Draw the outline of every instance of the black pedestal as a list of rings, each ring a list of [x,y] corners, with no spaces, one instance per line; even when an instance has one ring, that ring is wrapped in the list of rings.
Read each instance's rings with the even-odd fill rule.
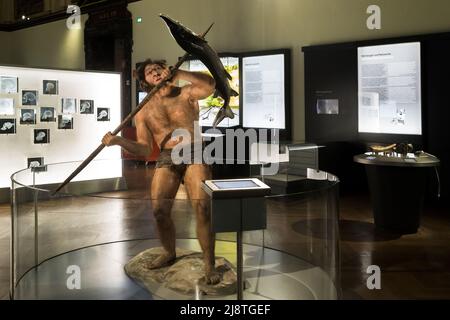
[[[402,234],[416,233],[420,223],[420,218],[423,208],[425,194],[426,190],[427,180],[431,170],[440,163],[439,159],[425,152],[421,152],[416,156],[402,156],[394,154],[386,156],[369,153],[354,156],[354,161],[365,165],[372,201],[375,227]]]
[[[390,231],[403,234],[416,233],[420,223],[420,218],[423,206],[427,180],[430,168],[424,167],[394,167],[386,166],[366,165],[366,169],[373,208],[374,219],[376,227]]]

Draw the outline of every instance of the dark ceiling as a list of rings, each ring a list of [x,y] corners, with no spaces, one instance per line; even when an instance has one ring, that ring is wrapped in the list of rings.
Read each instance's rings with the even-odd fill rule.
[[[140,0],[62,0],[58,1],[40,0],[1,0],[0,5],[0,31],[13,31],[66,18],[72,14],[67,12],[68,5],[77,5],[81,9],[81,15],[95,11],[107,10],[109,7],[117,5],[119,3],[128,3]]]

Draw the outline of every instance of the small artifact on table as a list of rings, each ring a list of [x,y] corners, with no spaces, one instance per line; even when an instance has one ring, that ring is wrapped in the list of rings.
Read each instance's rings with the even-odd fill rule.
[[[413,152],[413,146],[414,145],[405,143],[401,143],[396,145],[395,150],[398,153],[404,156],[405,156],[409,153]]]
[[[218,284],[212,285],[206,284],[204,280],[204,265],[202,253],[176,248],[177,257],[173,264],[157,269],[149,269],[148,266],[154,260],[164,253],[163,248],[155,247],[144,251],[135,256],[126,264],[124,268],[127,275],[141,283],[151,292],[156,288],[162,285],[167,288],[186,295],[194,295],[197,289],[204,293],[202,294],[215,296],[230,295],[235,294],[237,289],[237,281],[236,272],[231,263],[224,258],[220,257],[215,258],[216,271],[221,275],[221,280]]]
[[[413,145],[411,144],[404,143],[401,143],[397,144],[391,144],[387,146],[374,145],[370,146],[369,147],[371,152],[378,153],[376,154],[382,153],[382,155],[388,155],[393,156],[394,152],[403,156],[405,156],[413,151]]]
[[[396,144],[392,144],[387,146],[373,145],[369,147],[371,151],[377,153],[381,153],[384,155],[392,153],[395,150]]]

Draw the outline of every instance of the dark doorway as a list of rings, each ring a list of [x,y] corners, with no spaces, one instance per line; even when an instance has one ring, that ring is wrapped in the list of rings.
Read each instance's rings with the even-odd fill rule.
[[[127,9],[127,1],[119,1],[108,6],[104,6],[90,13],[85,25],[84,37],[85,47],[85,66],[86,70],[95,70],[120,72],[122,80],[122,119],[126,117],[131,111],[131,58],[133,42],[132,37],[132,15]]]

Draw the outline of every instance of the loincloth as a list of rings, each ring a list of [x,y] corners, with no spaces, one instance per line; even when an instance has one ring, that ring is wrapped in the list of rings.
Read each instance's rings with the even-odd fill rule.
[[[177,156],[181,158],[182,162],[175,164],[172,157],[172,149],[162,149],[156,162],[156,168],[169,168],[177,173],[180,177],[180,178],[184,177],[187,167],[192,164],[196,164],[203,163],[203,151],[205,146],[204,143],[192,143],[184,148],[180,150]]]

